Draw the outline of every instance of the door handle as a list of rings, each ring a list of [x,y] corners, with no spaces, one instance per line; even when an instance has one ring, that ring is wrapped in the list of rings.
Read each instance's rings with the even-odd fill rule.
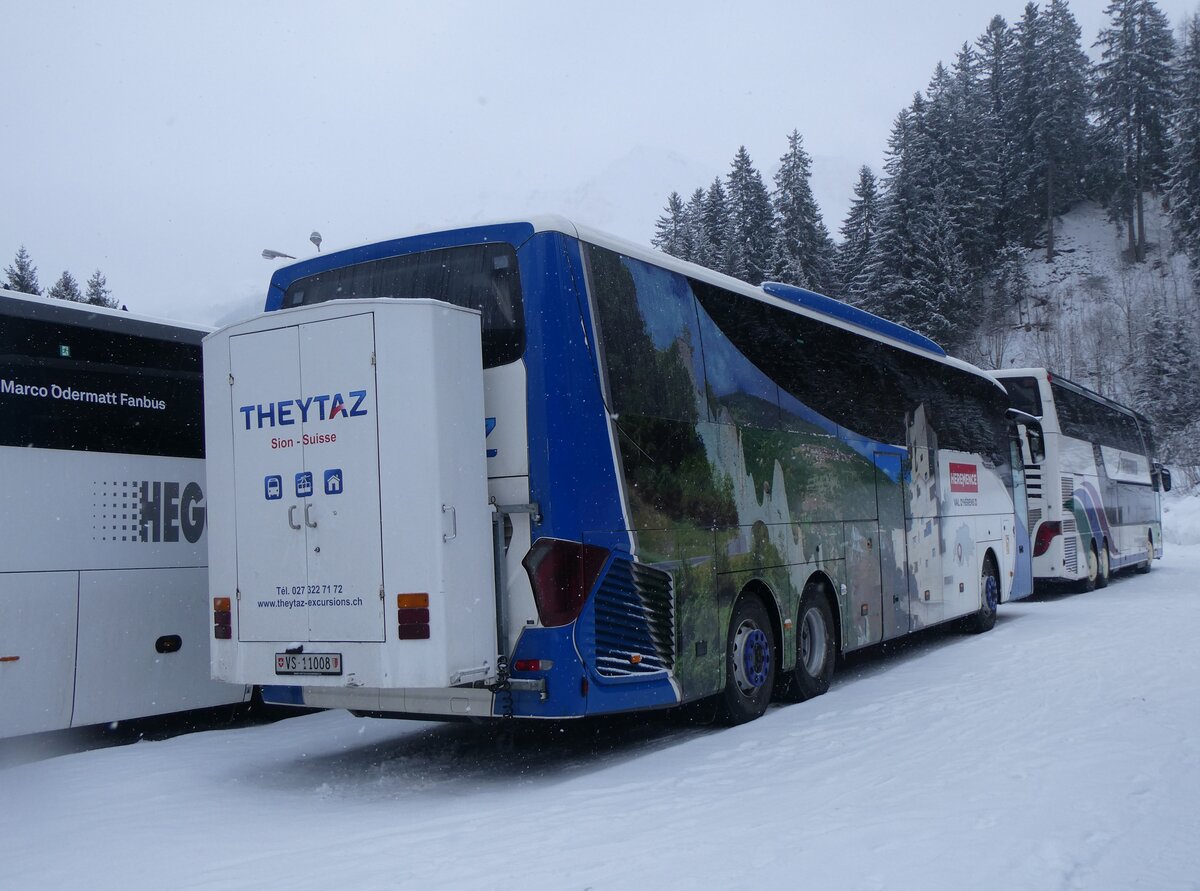
[[[311,519],[309,512],[311,508],[311,504],[307,503],[305,505],[304,512],[305,524],[310,528],[317,528],[317,522]]]
[[[288,525],[294,530],[299,530],[302,528],[300,524],[296,523],[294,515],[297,505],[290,505],[288,512]]]

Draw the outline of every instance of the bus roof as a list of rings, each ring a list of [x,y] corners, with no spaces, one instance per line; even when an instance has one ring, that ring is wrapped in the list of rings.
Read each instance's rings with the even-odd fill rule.
[[[357,263],[405,252],[404,248],[426,250],[486,241],[507,241],[518,246],[537,232],[558,232],[751,298],[896,347],[982,378],[1002,390],[1002,385],[978,367],[950,356],[932,340],[910,329],[823,295],[792,286],[769,282],[757,287],[734,277],[674,257],[651,248],[556,215],[537,215],[521,219],[432,231],[427,230],[379,242],[349,246],[281,266],[272,277],[271,291],[281,293],[296,278],[345,264],[348,258]],[[419,247],[400,244],[409,241],[423,243]],[[476,240],[462,241],[462,235]],[[338,253],[351,255],[337,259]]]
[[[202,336],[214,330],[208,327],[137,314],[121,310],[13,291],[0,288],[0,315],[34,319],[160,339],[200,343]]]

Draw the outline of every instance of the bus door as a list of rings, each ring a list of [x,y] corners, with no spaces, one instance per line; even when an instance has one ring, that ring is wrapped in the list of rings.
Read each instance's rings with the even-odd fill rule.
[[[240,542],[237,554],[239,637],[244,641],[380,641],[384,639],[377,424],[373,318],[369,313],[232,336],[229,340],[234,434],[235,511]]]
[[[1032,532],[1029,509],[1025,467],[1027,462],[1035,463],[1030,455],[1025,425],[1017,424],[1010,446],[1012,477],[1012,492],[1014,516],[1014,577],[1009,599],[1022,599],[1033,592],[1032,548],[1030,536]]]
[[[905,491],[904,480],[907,469],[906,455],[901,451],[891,452],[875,452],[874,457],[878,506],[880,575],[881,579],[883,623],[883,638],[888,639],[907,634],[910,629],[910,605],[911,593],[908,579],[905,516]]]

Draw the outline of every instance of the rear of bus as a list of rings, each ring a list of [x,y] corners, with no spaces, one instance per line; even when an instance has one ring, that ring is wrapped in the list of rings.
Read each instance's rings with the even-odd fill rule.
[[[993,372],[1009,393],[1013,407],[1040,418],[1045,436],[1045,459],[1026,470],[1035,580],[1043,583],[1064,582],[1090,587],[1106,584],[1110,572],[1130,566],[1149,567],[1155,556],[1161,556],[1161,531],[1158,488],[1153,476],[1153,459],[1137,416],[1039,367]]]
[[[675,703],[666,661],[647,643],[645,661],[619,673],[623,682],[592,690],[574,638],[575,620],[595,605],[585,597],[602,574],[632,564],[627,537],[612,531],[624,528],[606,417],[594,363],[581,255],[565,220],[481,227],[412,237],[324,255],[283,268],[273,276],[265,314],[217,332],[205,341],[206,409],[210,472],[214,676],[264,685],[267,701],[381,714],[447,718],[504,715],[559,717]],[[629,597],[641,609],[634,579]]]

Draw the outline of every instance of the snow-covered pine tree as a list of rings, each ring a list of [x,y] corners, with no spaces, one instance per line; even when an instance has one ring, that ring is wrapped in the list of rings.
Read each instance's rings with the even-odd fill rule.
[[[17,251],[13,265],[4,268],[5,278],[3,287],[11,290],[34,295],[41,295],[41,290],[38,280],[36,267],[34,266],[24,245],[21,245]]]
[[[685,208],[685,221],[687,228],[687,238],[691,251],[688,260],[714,269],[716,265],[710,262],[710,252],[707,247],[704,226],[704,211],[705,193],[702,188],[697,188],[692,194]]]
[[[93,305],[116,309],[119,304],[117,300],[111,296],[111,291],[107,285],[106,278],[98,268],[87,281],[84,302]]]
[[[1134,261],[1143,262],[1146,256],[1146,237],[1144,221],[1144,191],[1158,191],[1167,184],[1167,133],[1175,102],[1173,75],[1174,42],[1168,20],[1152,0],[1113,0],[1105,10],[1111,25],[1101,32],[1095,46],[1101,47],[1101,59],[1095,73],[1095,106],[1101,124],[1122,160],[1120,186],[1111,203],[1129,230],[1129,245]]]
[[[760,173],[754,166],[746,148],[742,145],[736,154],[727,177],[728,234],[725,257],[728,273],[742,280],[757,285],[769,277],[774,234],[773,213],[769,195]]]
[[[933,186],[928,212],[921,217],[917,232],[919,249],[916,258],[917,264],[907,302],[907,324],[938,342],[951,352],[959,352],[975,335],[979,313],[973,299],[972,277],[964,261],[957,229],[953,222],[947,189],[939,182]]]
[[[1011,173],[1008,161],[1012,153],[1012,133],[1004,124],[1008,114],[1008,91],[1012,81],[1010,70],[1013,64],[1014,35],[1003,16],[995,15],[983,35],[976,40],[977,58],[976,70],[982,101],[985,105],[980,114],[986,130],[981,139],[987,153],[986,158],[995,171],[995,204],[989,216],[990,234],[989,241],[999,252],[1014,231],[1010,217]]]
[[[697,251],[708,259],[703,263],[710,268],[722,272],[729,272],[728,253],[729,225],[728,204],[724,188],[718,176],[709,187],[705,195],[702,216],[703,245]]]
[[[1089,106],[1088,90],[1090,63],[1081,45],[1081,31],[1065,0],[1051,0],[1043,15],[1040,88],[1038,92],[1039,112],[1034,121],[1043,166],[1041,176],[1044,187],[1044,219],[1046,230],[1046,258],[1049,263],[1054,257],[1054,217],[1064,212],[1082,197],[1081,186],[1090,165]]]
[[[927,230],[920,220],[926,209],[922,191],[924,186],[917,162],[920,151],[915,147],[925,102],[918,93],[910,108],[902,109],[895,119],[889,139],[879,206],[878,226],[868,254],[863,287],[853,294],[855,304],[869,311],[904,324],[909,322],[907,304],[917,275],[916,258],[920,242],[918,232]]]
[[[934,136],[942,156],[943,174],[940,181],[946,190],[946,201],[966,263],[974,269],[984,270],[989,267],[1000,246],[994,231],[999,197],[999,170],[996,158],[999,126],[990,112],[990,98],[985,91],[984,80],[979,74],[979,58],[969,44],[964,44],[958,52],[948,80],[941,84],[937,104],[944,106],[941,116],[945,132]],[[931,94],[931,132],[935,98]]]
[[[51,298],[76,302],[83,302],[84,298],[77,281],[70,272],[64,270],[61,276],[51,288],[47,291],[46,296]]]
[[[850,208],[840,230],[842,241],[836,250],[835,275],[837,296],[857,305],[862,302],[867,286],[867,265],[871,252],[878,224],[879,198],[876,177],[869,167],[864,165],[860,169]]]
[[[1176,85],[1179,100],[1171,132],[1169,183],[1168,197],[1176,248],[1185,252],[1191,261],[1196,296],[1200,300],[1200,16],[1192,16],[1185,21],[1182,30],[1183,39],[1176,65],[1177,78]]]
[[[788,135],[788,149],[780,159],[780,167],[774,178],[775,188],[773,199],[775,222],[775,241],[771,264],[771,275],[781,281],[824,293],[831,289],[833,245],[811,190],[811,159],[804,149],[802,137],[797,129]]]
[[[1135,393],[1138,407],[1154,421],[1156,428],[1165,434],[1180,430],[1200,416],[1200,363],[1197,359],[1200,345],[1195,327],[1186,314],[1169,305],[1166,294],[1152,298],[1145,331],[1141,338],[1135,368]]]
[[[1021,18],[1012,29],[1013,43],[1007,74],[1005,112],[1003,124],[1006,131],[1006,150],[1003,162],[1007,184],[1007,206],[1003,212],[1009,224],[1008,237],[1019,241],[1027,247],[1034,247],[1041,221],[1042,190],[1038,172],[1046,167],[1041,145],[1037,137],[1040,106],[1041,79],[1044,69],[1042,54],[1044,45],[1042,16],[1036,4],[1030,1],[1025,7]]]
[[[673,190],[669,196],[664,214],[657,219],[655,226],[655,234],[652,238],[652,244],[661,251],[676,257],[690,260],[687,242],[688,237],[684,205],[680,195]]]

